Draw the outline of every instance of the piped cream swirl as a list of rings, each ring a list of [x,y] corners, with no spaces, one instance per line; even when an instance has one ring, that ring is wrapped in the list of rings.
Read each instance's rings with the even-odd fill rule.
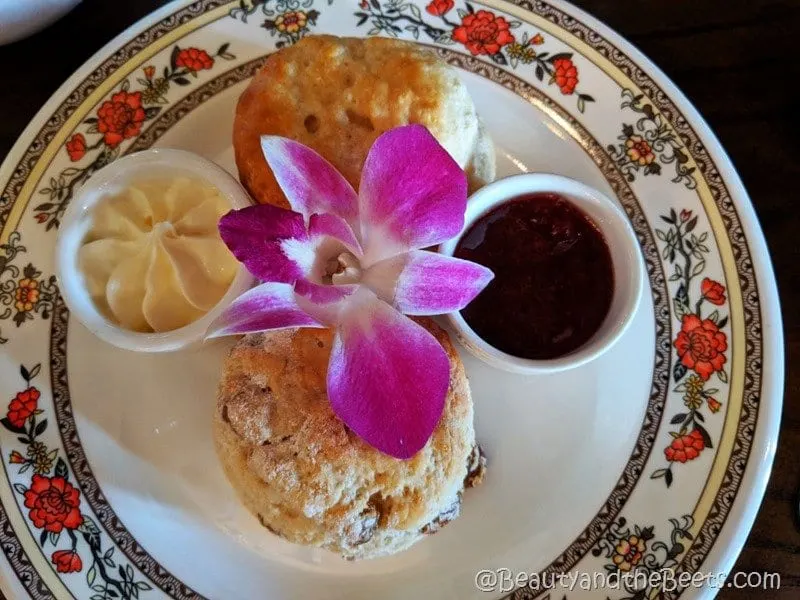
[[[100,200],[93,211],[91,225],[79,251],[79,267],[90,295],[100,311],[112,321],[127,329],[142,332],[161,332],[174,330],[197,320],[217,304],[227,291],[237,271],[238,263],[219,236],[217,225],[220,217],[231,208],[217,188],[201,180],[184,177],[177,178],[144,180]]]

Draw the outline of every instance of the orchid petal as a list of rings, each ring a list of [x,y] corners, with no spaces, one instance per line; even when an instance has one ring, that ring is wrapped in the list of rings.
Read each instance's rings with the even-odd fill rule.
[[[361,236],[365,259],[362,264],[368,266],[383,259],[409,250],[418,249],[441,243],[459,233],[463,226],[467,194],[467,178],[457,163],[426,129],[419,125],[409,125],[390,130],[378,137],[370,150],[364,165],[359,190],[359,207],[361,223]]]
[[[265,158],[282,190],[293,209],[308,218],[315,213],[330,213],[338,216],[351,223],[355,223],[358,211],[358,198],[352,187],[333,165],[313,150],[293,140],[276,136],[261,136],[261,145]]]
[[[302,310],[296,301],[293,286],[283,283],[268,282],[260,285],[239,296],[211,325],[206,335],[207,338],[221,337],[227,335],[253,333],[262,331],[294,327],[324,327],[319,322]]]
[[[483,266],[472,262],[427,251],[415,251],[387,259],[373,265],[364,273],[363,282],[372,289],[384,300],[403,313],[410,315],[427,315],[442,314],[461,310],[473,300],[488,284],[495,277],[491,270]]]
[[[325,214],[314,214],[310,216],[308,232],[311,237],[315,237],[328,236],[339,240],[353,253],[357,256],[361,256],[362,250],[354,232],[350,225],[344,219],[332,214],[329,213]]]
[[[338,285],[322,285],[314,283],[305,279],[301,279],[296,282],[295,286],[296,302],[301,309],[319,322],[329,326],[334,326],[338,324],[347,301],[358,288],[358,284]]]
[[[447,354],[434,336],[421,326],[401,314],[362,287],[353,298],[344,318],[337,329],[330,358],[327,381],[328,394],[333,410],[354,432],[375,448],[396,458],[405,459],[412,457],[427,443],[442,415],[449,385],[450,364]]]
[[[328,261],[346,250],[360,257],[361,248],[350,226],[339,217],[329,214],[315,214],[310,217],[308,232],[301,214],[269,205],[261,205],[230,212],[220,220],[219,228],[221,236],[238,260],[244,263],[250,272],[261,280],[288,283],[307,277],[319,281],[325,273]]]
[[[239,261],[243,263],[252,274],[262,280],[287,283],[292,283],[303,274],[300,265],[286,254],[283,248],[283,242],[289,240],[303,242],[308,238],[302,214],[270,205],[259,205],[231,211],[220,219],[219,230],[223,240]]]

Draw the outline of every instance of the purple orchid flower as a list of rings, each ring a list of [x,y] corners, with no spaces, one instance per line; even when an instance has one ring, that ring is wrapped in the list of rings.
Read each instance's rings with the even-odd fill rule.
[[[423,250],[458,235],[463,226],[467,194],[467,179],[458,165],[423,126],[409,125],[384,132],[372,146],[364,165],[358,194],[333,166],[310,148],[286,138],[267,136],[261,138],[263,153],[293,211],[263,204],[229,212],[218,224],[223,239],[236,257],[263,283],[237,298],[211,326],[209,337],[293,327],[336,327],[327,376],[327,391],[334,412],[357,434],[376,449],[400,459],[411,458],[428,442],[441,416],[449,386],[450,363],[445,352],[433,335],[405,315],[435,315],[463,309],[492,279],[493,273],[481,265]]]

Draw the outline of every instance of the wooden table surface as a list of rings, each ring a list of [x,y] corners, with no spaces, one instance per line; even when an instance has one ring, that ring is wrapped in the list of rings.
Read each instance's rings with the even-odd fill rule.
[[[783,577],[780,591],[724,590],[717,597],[723,600],[795,600],[800,597],[800,532],[797,515],[800,480],[800,370],[788,367],[800,360],[800,193],[800,105],[798,43],[800,39],[800,0],[703,0],[695,2],[668,0],[640,0],[636,2],[604,0],[575,2],[632,41],[670,76],[704,115],[730,155],[752,197],[768,241],[781,292],[787,353],[787,377],[783,419],[777,456],[767,494],[736,569],[744,571],[778,571]],[[0,49],[0,157],[4,156],[37,110],[69,75],[110,39],[163,3],[157,0],[87,0],[56,25],[31,38]]]

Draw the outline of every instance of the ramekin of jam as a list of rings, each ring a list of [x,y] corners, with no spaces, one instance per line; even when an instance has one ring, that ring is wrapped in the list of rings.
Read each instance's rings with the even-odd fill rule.
[[[469,199],[463,232],[440,247],[440,253],[477,262],[492,269],[495,276],[486,289],[462,311],[447,315],[461,343],[474,355],[492,365],[508,371],[533,374],[566,370],[589,362],[610,348],[628,327],[638,307],[644,285],[644,267],[638,240],[624,212],[609,198],[597,190],[569,178],[547,174],[524,174],[500,180],[483,188]]]

